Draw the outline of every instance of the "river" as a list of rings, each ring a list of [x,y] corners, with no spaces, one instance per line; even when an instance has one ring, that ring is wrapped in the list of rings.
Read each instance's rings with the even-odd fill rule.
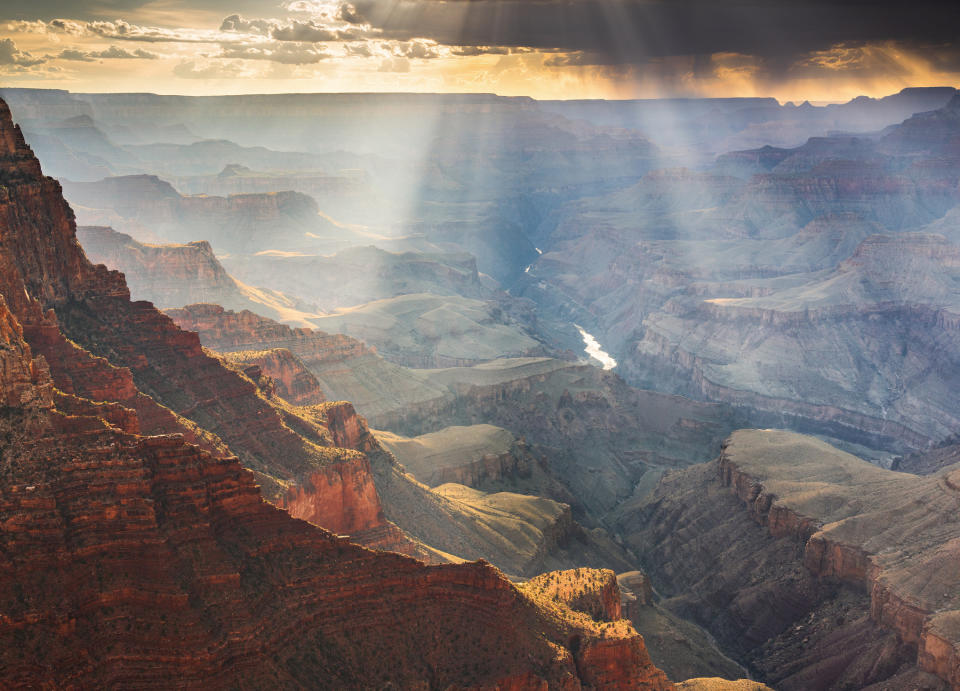
[[[583,339],[585,346],[585,352],[594,359],[601,363],[602,369],[607,370],[614,369],[617,365],[617,361],[601,348],[602,347],[595,337],[578,325],[574,324]]]

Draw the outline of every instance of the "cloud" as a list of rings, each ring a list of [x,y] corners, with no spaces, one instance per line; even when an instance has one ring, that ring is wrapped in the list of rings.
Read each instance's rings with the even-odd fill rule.
[[[176,77],[191,79],[234,79],[246,75],[242,65],[234,62],[214,61],[203,63],[192,60],[188,60],[179,62],[173,69],[173,73]]]
[[[186,27],[180,28],[172,28],[145,26],[131,23],[122,19],[79,22],[71,19],[55,19],[48,21],[23,21],[11,22],[5,25],[11,31],[40,34],[62,34],[77,37],[99,37],[115,40],[163,43],[225,43],[249,40],[257,37],[252,32],[240,33],[239,30],[225,31]],[[229,16],[224,22],[233,18]]]
[[[329,53],[319,50],[311,44],[293,43],[275,43],[271,44],[245,45],[224,46],[221,53],[218,57],[236,59],[259,60],[267,60],[283,64],[294,65],[313,64],[330,57]]]
[[[97,51],[84,51],[77,49],[64,49],[59,54],[46,56],[47,58],[54,59],[91,62],[101,59],[159,59],[159,55],[139,48],[133,51],[129,51],[116,46],[110,46],[109,48]]]
[[[512,48],[504,46],[453,46],[451,49],[451,55],[458,56],[471,57],[483,55],[505,55],[510,54]]]
[[[346,56],[361,57],[372,57],[373,53],[368,42],[357,42],[355,43],[349,43],[345,44],[344,48]]]
[[[42,57],[36,57],[26,51],[22,51],[17,48],[13,40],[9,38],[0,39],[0,67],[5,67],[28,68],[44,63],[46,59]]]
[[[423,41],[411,41],[409,42],[401,42],[392,44],[392,52],[395,57],[402,57],[412,59],[433,59],[441,56],[436,44],[431,42]]]
[[[219,31],[228,32],[254,33],[256,34],[269,35],[276,25],[276,20],[262,19],[247,19],[237,14],[233,14],[225,18],[222,22]]]
[[[48,55],[47,57],[51,59],[57,59],[74,61],[95,62],[95,58],[92,57],[90,53],[76,49],[65,49],[56,55]]]
[[[274,26],[270,32],[273,39],[284,41],[309,42],[325,42],[355,40],[367,37],[369,32],[362,27],[350,26],[338,26],[311,19],[304,21],[295,20],[287,24]]]
[[[931,44],[956,42],[956,27],[960,22],[960,4],[934,0],[915,0],[909,3],[892,0],[865,3],[860,0],[642,0],[424,0],[353,0],[354,9],[372,27],[381,29],[385,37],[406,40],[423,37],[444,45],[523,46],[607,55],[603,62],[640,64],[657,57],[719,53],[751,54],[765,59],[792,58],[839,44],[901,39]]]

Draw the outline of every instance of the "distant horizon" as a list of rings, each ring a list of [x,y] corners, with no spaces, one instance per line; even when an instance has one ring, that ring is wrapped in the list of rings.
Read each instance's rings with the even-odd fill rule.
[[[953,89],[960,92],[960,87],[947,84],[923,86],[905,86],[895,91],[874,95],[862,93],[838,100],[780,99],[772,95],[668,95],[652,97],[596,98],[573,97],[569,98],[543,98],[520,94],[506,94],[488,91],[274,91],[207,93],[170,92],[145,90],[73,89],[62,87],[8,85],[0,82],[0,90],[57,91],[73,94],[108,95],[138,95],[195,98],[233,98],[267,96],[445,96],[483,96],[507,99],[527,99],[538,102],[558,101],[563,102],[594,101],[621,102],[678,101],[737,100],[751,101],[774,100],[781,106],[791,105],[798,107],[807,104],[816,107],[845,104],[864,97],[875,101],[897,95],[906,91],[919,90]]]

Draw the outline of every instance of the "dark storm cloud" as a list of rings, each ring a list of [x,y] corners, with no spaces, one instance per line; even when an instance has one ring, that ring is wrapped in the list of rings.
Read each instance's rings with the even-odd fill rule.
[[[526,46],[582,53],[579,60],[596,64],[631,63],[673,55],[691,55],[730,52],[748,54],[775,61],[784,60],[839,44],[891,40],[920,45],[955,44],[960,23],[960,4],[956,0],[903,2],[756,0],[401,0],[352,0],[350,17],[383,30],[386,36],[401,39],[419,37],[432,39],[442,44],[466,46]]]

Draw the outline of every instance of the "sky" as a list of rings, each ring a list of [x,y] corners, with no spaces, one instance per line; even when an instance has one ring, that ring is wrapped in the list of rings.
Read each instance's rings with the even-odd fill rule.
[[[960,86],[960,2],[823,0],[351,0],[0,0],[0,85],[92,91],[145,91],[187,94],[307,92],[487,92],[543,98],[650,98],[674,96],[771,96],[783,101],[845,101],[859,95],[880,97],[910,86]]]

